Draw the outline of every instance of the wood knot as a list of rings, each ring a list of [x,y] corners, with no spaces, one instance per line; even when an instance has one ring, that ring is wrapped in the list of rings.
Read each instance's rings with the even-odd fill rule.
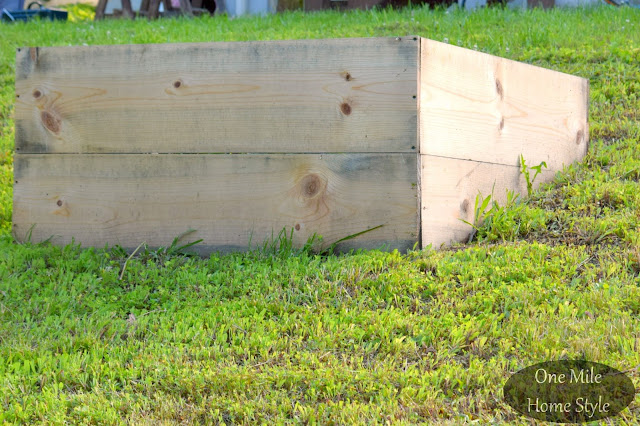
[[[295,226],[295,230],[298,231],[299,231],[301,227],[300,228],[300,224],[296,224]]]
[[[496,87],[496,91],[501,100],[503,100],[504,96],[503,86],[502,85],[500,81],[501,80],[496,79],[496,83],[495,81]]]
[[[504,117],[502,117],[499,124],[499,130],[503,130],[504,128]]]
[[[60,133],[61,120],[48,111],[42,111],[41,115],[41,119],[45,127],[50,131],[56,134]]]
[[[176,80],[173,84],[174,88],[180,88],[182,84],[181,80]]]
[[[353,80],[353,78],[351,74],[347,71],[346,70],[339,73],[340,76],[346,80],[344,81],[349,81]]]
[[[343,102],[341,105],[341,112],[345,115],[350,115],[352,110],[351,106],[346,102]]]
[[[63,203],[62,200],[59,200],[56,202],[57,206],[62,206]]]
[[[42,92],[40,90],[36,89],[37,90],[34,90],[32,94],[35,99],[39,99],[42,95]]]
[[[30,57],[33,62],[37,64],[39,54],[38,49],[37,47],[30,47],[29,50]]]
[[[578,131],[576,137],[576,145],[580,145],[583,141],[584,137],[584,132],[582,129]]]
[[[468,214],[470,204],[469,199],[465,199],[461,204],[461,206],[460,207],[462,212],[466,214],[467,212]]]
[[[322,181],[318,175],[314,174],[311,174],[304,177],[302,181],[302,193],[305,197],[310,198],[314,197],[319,193],[322,188]]]

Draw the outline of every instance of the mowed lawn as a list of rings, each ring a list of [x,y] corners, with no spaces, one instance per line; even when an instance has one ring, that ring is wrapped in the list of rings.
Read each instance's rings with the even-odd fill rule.
[[[397,11],[298,13],[238,19],[212,18],[93,22],[77,18],[85,9],[74,7],[76,22],[0,24],[0,420],[11,423],[299,423],[368,423],[531,424],[503,402],[502,387],[511,374],[536,362],[569,359],[597,361],[626,372],[638,388],[640,378],[640,9],[604,7],[584,10],[512,11],[497,8],[470,13],[419,8]],[[307,250],[270,246],[244,254],[216,255],[203,259],[181,255],[177,247],[140,251],[131,258],[119,248],[53,247],[47,244],[17,244],[10,235],[12,206],[15,48],[28,46],[387,36],[421,36],[585,77],[590,80],[590,149],[584,161],[560,172],[554,182],[509,205],[493,205],[473,242],[448,249],[399,252],[368,251],[341,255],[320,255]],[[627,408],[610,424],[640,424],[640,396]]]

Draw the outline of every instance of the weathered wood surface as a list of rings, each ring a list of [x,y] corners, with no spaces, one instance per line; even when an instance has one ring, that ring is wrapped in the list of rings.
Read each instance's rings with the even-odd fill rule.
[[[530,166],[545,161],[551,170],[561,170],[563,165],[568,165],[580,159],[586,154],[588,142],[588,80],[581,78],[422,38],[421,43],[420,93],[420,153],[429,155],[517,166],[521,153]]]
[[[252,153],[391,152],[417,152],[417,72],[420,38],[397,38],[305,40],[262,42],[56,47],[18,49],[17,56],[15,125],[17,153]]]
[[[526,182],[520,171],[520,155],[531,167],[546,161],[548,168],[536,179],[537,184],[551,180],[557,171],[585,156],[588,143],[588,80],[422,38],[419,77],[419,118],[421,187],[421,243],[423,247],[432,244],[436,247],[466,240],[473,228],[462,221],[473,222],[476,196],[480,192],[484,198],[489,195],[499,202],[505,202],[507,189],[526,194]]]
[[[323,236],[325,245],[352,234],[383,225],[341,245],[339,249],[388,247],[404,250],[413,246],[418,237],[418,199],[416,154],[364,154],[184,155],[16,154],[13,221],[15,237],[23,241],[33,224],[32,241],[40,241],[52,237],[55,244],[67,244],[73,238],[84,246],[120,245],[131,250],[144,241],[150,246],[168,246],[176,236],[190,229],[196,230],[187,240],[205,239],[194,248],[204,252],[248,249],[250,240],[256,246],[285,228],[294,230],[294,244],[303,244],[314,232]]]
[[[436,248],[456,242],[466,241],[473,228],[464,222],[474,223],[476,197],[479,193],[483,197],[492,196],[492,200],[502,203],[506,201],[506,190],[509,189],[523,194],[527,193],[526,180],[520,172],[520,168],[516,166],[479,162],[426,155],[420,155],[421,183],[421,235],[422,247],[432,244]],[[537,177],[534,183],[535,188],[542,183],[552,180],[556,171],[542,169],[542,174]]]
[[[313,232],[323,235],[327,244],[352,234],[383,225],[341,245],[341,249],[381,247],[408,249],[418,242],[437,245],[466,240],[472,228],[460,219],[472,222],[476,194],[490,195],[503,202],[507,189],[527,192],[518,161],[522,154],[530,167],[544,161],[549,165],[537,182],[549,181],[558,170],[586,155],[588,140],[588,82],[583,79],[420,38],[359,39],[19,49],[17,54],[14,234],[22,240],[32,228],[33,241],[54,237],[53,241],[62,245],[74,239],[84,245],[119,244],[131,250],[143,241],[152,246],[166,245],[189,228],[198,230],[189,239],[204,239],[199,251],[247,249],[250,240],[257,245],[285,228],[294,229],[294,242],[301,246]]]

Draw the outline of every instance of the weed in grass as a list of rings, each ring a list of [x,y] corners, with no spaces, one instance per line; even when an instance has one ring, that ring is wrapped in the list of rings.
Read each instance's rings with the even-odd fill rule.
[[[520,155],[520,173],[525,177],[527,190],[527,197],[531,197],[533,189],[533,185],[536,179],[542,172],[542,167],[547,168],[546,162],[542,161],[539,165],[535,166],[527,166],[526,162],[523,156],[524,155]],[[531,177],[531,171],[535,172]]]
[[[263,242],[261,246],[258,246],[257,252],[264,256],[288,257],[303,254],[308,255],[318,250],[323,240],[322,236],[315,234],[315,233],[310,236],[301,248],[298,248],[294,242],[294,228],[290,228],[289,232],[285,227],[274,237],[273,235],[268,239]],[[249,240],[249,250],[252,250],[251,239]]]
[[[493,195],[493,189],[491,194],[485,197],[484,198],[479,191],[476,197],[474,204],[474,214],[473,223],[460,219],[465,223],[473,227],[474,232],[470,235],[468,243],[472,241],[475,234],[480,228],[479,228],[488,212],[487,211]]]
[[[493,192],[488,196],[483,198],[480,193],[476,198],[476,203],[474,213],[474,224],[464,221],[473,227],[473,232],[469,235],[468,243],[476,239],[479,241],[494,241],[500,239],[503,241],[512,241],[521,235],[526,235],[531,227],[535,227],[544,223],[544,218],[540,215],[538,211],[531,209],[526,209],[526,203],[523,202],[520,195],[510,190],[506,190],[506,198],[504,203],[502,204],[495,200]]]

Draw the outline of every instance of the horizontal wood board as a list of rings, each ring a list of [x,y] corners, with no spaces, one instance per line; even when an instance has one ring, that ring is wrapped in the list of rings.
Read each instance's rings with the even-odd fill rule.
[[[417,155],[401,154],[272,154],[220,155],[182,154],[165,155],[139,154],[106,155],[96,154],[16,154],[13,221],[15,237],[24,241],[32,228],[32,242],[51,238],[55,244],[67,244],[73,239],[85,246],[120,245],[131,250],[144,241],[150,246],[168,246],[176,236],[190,229],[196,230],[187,240],[205,239],[194,248],[201,252],[241,250],[261,244],[283,229],[294,230],[294,243],[301,246],[314,232],[324,237],[325,246],[344,237],[382,225],[381,227],[341,244],[338,249],[369,248],[409,249],[418,240]]]
[[[559,170],[586,155],[588,140],[588,80],[581,78],[426,39],[421,39],[420,94],[420,154],[515,166],[519,164],[521,153],[529,165],[536,165],[545,160],[550,170]]]
[[[141,45],[54,47],[18,49],[16,67],[16,151],[22,153],[240,153],[417,152],[417,73],[420,38],[389,38]]]

